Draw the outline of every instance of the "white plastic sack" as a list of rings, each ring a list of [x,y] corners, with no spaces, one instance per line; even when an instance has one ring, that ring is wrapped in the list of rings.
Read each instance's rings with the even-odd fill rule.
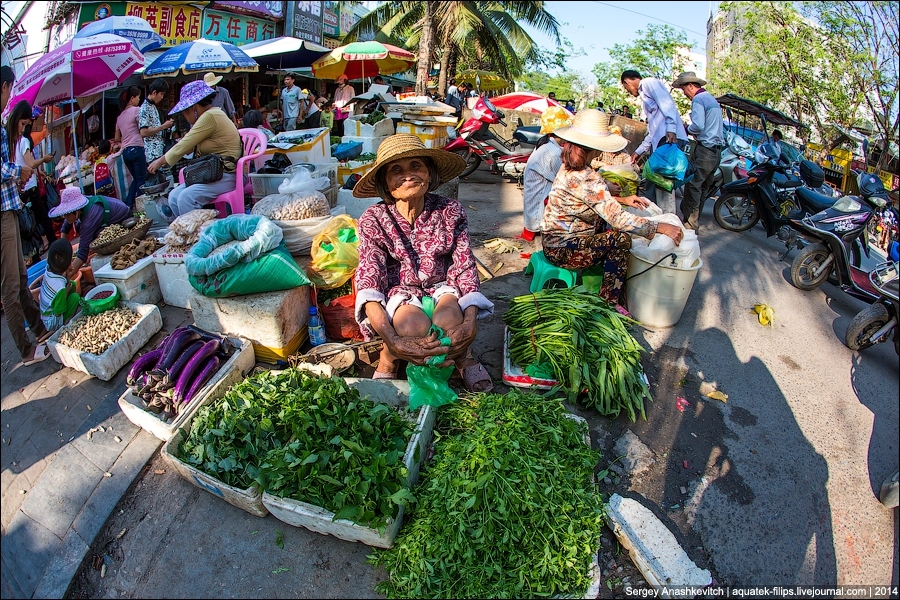
[[[631,253],[651,263],[655,263],[667,255],[673,253],[677,255],[674,264],[669,260],[662,262],[664,266],[677,269],[687,269],[694,266],[696,259],[700,258],[699,242],[695,231],[684,228],[682,222],[678,216],[671,213],[667,213],[647,218],[653,221],[677,226],[681,228],[683,233],[683,239],[677,247],[670,237],[660,234],[655,235],[649,242],[644,238],[633,236]]]
[[[279,186],[279,193],[268,195],[253,206],[250,214],[263,216],[275,220],[300,220],[320,216],[327,216],[329,212],[329,204],[322,191],[330,186],[330,180],[326,177],[313,177],[308,169],[297,169],[289,179],[285,179]]]
[[[274,220],[273,222],[282,229],[287,250],[294,256],[304,255],[309,257],[313,239],[326,229],[328,225],[335,216],[343,214],[348,214],[346,208],[342,205],[337,205],[327,216],[317,217],[301,220]]]
[[[634,215],[646,218],[655,217],[664,214],[664,211],[657,205],[653,202],[649,201],[649,206],[643,209],[622,205],[622,209]]]

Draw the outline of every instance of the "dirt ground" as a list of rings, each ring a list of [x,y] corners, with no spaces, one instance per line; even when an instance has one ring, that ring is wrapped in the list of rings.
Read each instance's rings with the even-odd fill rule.
[[[678,369],[664,346],[659,353],[648,353],[644,361],[654,400],[647,420],[632,425],[625,417],[611,420],[575,406],[569,408],[589,421],[593,446],[603,452],[597,470],[606,474],[598,483],[605,498],[614,493],[625,496],[641,494],[666,511],[656,515],[667,524],[697,566],[713,570],[710,559],[681,512],[682,488],[704,468],[702,463],[713,440],[723,432],[718,411],[705,411],[696,386],[686,380],[686,369]],[[460,186],[460,196],[468,207],[473,249],[483,264],[494,276],[483,281],[483,292],[496,304],[493,316],[479,322],[479,335],[472,349],[495,380],[495,392],[509,390],[502,383],[502,317],[511,298],[527,293],[530,277],[522,274],[528,260],[518,253],[496,254],[481,245],[497,236],[520,245],[523,253],[540,250],[540,242],[527,242],[514,238],[521,230],[521,193],[513,183],[502,181],[482,168]],[[69,590],[67,598],[145,597],[151,587],[132,580],[128,592],[106,580],[136,542],[132,537],[145,519],[166,521],[162,516],[174,506],[187,505],[204,492],[181,482],[157,453],[137,478],[95,540]],[[635,481],[614,471],[613,446],[625,429],[664,442],[674,455],[658,461],[647,474]],[[604,528],[598,558],[604,574],[599,598],[626,598],[626,587],[646,587],[646,583],[608,527]],[[386,575],[369,567],[361,573],[356,565],[370,550],[362,544],[346,544],[351,554],[342,570],[327,553],[320,556],[314,566],[329,577],[330,595],[348,597],[351,578],[361,578],[374,584]],[[688,410],[697,423],[696,438],[676,439],[683,414],[675,408],[675,397],[684,397],[690,404]],[[377,359],[377,352],[364,353],[348,375],[369,376]],[[226,597],[265,597],[268,592],[262,588],[238,589],[229,585]],[[166,547],[168,529],[152,542]],[[184,597],[174,582],[167,595]],[[739,497],[744,491],[737,483],[730,492]],[[645,348],[650,348],[638,330],[636,337]],[[451,385],[461,390],[461,380],[451,378]],[[178,518],[169,521],[169,528],[177,526]],[[378,597],[370,587],[368,597]],[[220,595],[209,589],[210,598]]]

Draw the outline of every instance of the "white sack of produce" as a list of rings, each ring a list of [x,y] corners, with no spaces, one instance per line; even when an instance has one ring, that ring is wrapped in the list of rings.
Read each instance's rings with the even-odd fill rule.
[[[173,251],[185,252],[197,241],[203,228],[216,219],[218,212],[212,209],[196,209],[175,218],[169,226],[169,231],[164,238],[164,243]]]
[[[658,205],[651,201],[650,201],[648,206],[644,209],[628,206],[622,206],[621,208],[627,212],[645,218],[660,216],[664,214],[663,210]]]
[[[670,253],[675,253],[676,257],[674,265],[669,259],[663,262],[664,266],[677,269],[688,269],[695,265],[696,260],[700,258],[700,251],[699,242],[695,231],[684,228],[682,222],[678,216],[670,213],[666,213],[661,215],[649,217],[649,220],[678,226],[682,228],[683,236],[681,243],[677,247],[670,237],[658,234],[649,242],[644,238],[637,236],[632,236],[632,244],[631,253],[640,258],[651,263],[655,263]]]
[[[331,185],[328,177],[314,178],[307,169],[297,169],[290,179],[286,179],[279,187],[279,193],[267,196],[255,204],[251,210],[251,214],[264,216],[274,220],[300,220],[329,215],[330,206],[322,191]]]
[[[185,257],[185,267],[188,275],[207,276],[242,262],[249,263],[261,255],[278,247],[283,239],[283,233],[280,227],[264,216],[234,214],[216,222],[201,233],[200,238]],[[219,247],[234,241],[238,242],[217,253],[213,251]]]
[[[326,216],[322,216],[299,220],[274,220],[272,221],[282,229],[287,250],[294,256],[304,255],[309,256],[313,239],[319,234],[323,232],[333,218],[338,215],[347,214],[347,209],[342,205],[338,205]]]

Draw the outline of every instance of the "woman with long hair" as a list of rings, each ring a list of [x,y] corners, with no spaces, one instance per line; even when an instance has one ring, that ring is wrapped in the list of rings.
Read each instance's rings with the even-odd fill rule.
[[[50,242],[56,239],[51,222],[48,216],[48,208],[38,192],[38,167],[52,160],[52,156],[47,156],[37,160],[34,158],[30,130],[33,120],[33,111],[31,106],[28,102],[23,100],[16,104],[10,114],[7,124],[7,130],[10,156],[14,156],[16,165],[31,167],[35,172],[20,188],[20,198],[24,204],[30,203],[38,225],[38,231],[42,230],[44,247],[30,248],[30,256],[26,252],[26,257],[39,256],[48,247]]]
[[[115,141],[121,144],[123,160],[132,177],[132,183],[124,202],[129,208],[133,208],[135,199],[141,186],[145,183],[147,175],[147,165],[143,137],[140,131],[139,121],[141,98],[141,90],[135,86],[131,86],[122,95],[120,102],[123,109],[116,122]]]

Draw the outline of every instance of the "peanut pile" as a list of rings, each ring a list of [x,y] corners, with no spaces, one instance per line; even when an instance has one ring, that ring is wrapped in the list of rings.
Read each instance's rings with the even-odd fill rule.
[[[151,220],[143,216],[131,230],[118,224],[113,224],[104,228],[91,245],[95,247],[100,247],[121,237],[129,233],[135,229],[138,229],[146,225]]]
[[[70,324],[63,328],[59,338],[59,343],[74,349],[96,355],[102,354],[123,337],[139,321],[140,316],[131,309],[126,307],[118,307],[93,316],[82,316],[75,319]]]

